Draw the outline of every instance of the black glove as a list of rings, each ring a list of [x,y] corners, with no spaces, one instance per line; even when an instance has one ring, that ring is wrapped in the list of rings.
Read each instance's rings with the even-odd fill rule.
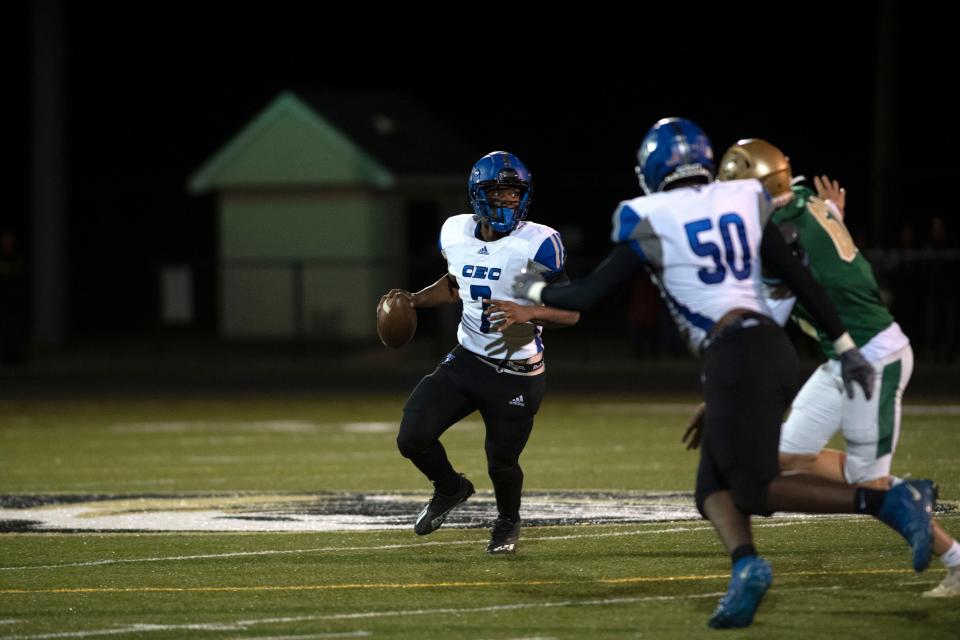
[[[863,390],[867,400],[871,399],[875,376],[875,371],[868,361],[864,358],[857,347],[846,351],[840,355],[841,371],[842,380],[850,400],[854,397],[853,381],[857,382]]]
[[[522,268],[516,276],[512,284],[512,292],[514,297],[531,300],[535,302],[541,302],[533,297],[530,293],[531,288],[536,284],[545,282],[536,271],[528,268]]]

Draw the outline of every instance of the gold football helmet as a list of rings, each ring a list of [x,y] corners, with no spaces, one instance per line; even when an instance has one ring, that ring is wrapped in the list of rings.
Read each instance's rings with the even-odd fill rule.
[[[775,204],[780,207],[792,198],[791,182],[792,173],[788,157],[772,144],[761,139],[742,139],[728,149],[721,159],[717,178],[722,181],[753,178],[759,179],[772,197]]]

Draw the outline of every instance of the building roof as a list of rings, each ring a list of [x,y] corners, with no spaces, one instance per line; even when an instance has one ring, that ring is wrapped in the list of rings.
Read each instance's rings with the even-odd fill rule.
[[[280,94],[190,177],[189,188],[194,194],[218,189],[279,187],[358,186],[383,189],[392,187],[398,178],[437,179],[447,182],[466,178],[467,171],[477,155],[448,128],[409,98],[399,94],[381,91],[327,91],[298,94],[286,92]]]
[[[451,174],[462,176],[465,183],[470,168],[480,156],[451,129],[411,98],[399,93],[384,91],[324,91],[303,93],[304,100],[362,148],[393,172],[400,175]]]

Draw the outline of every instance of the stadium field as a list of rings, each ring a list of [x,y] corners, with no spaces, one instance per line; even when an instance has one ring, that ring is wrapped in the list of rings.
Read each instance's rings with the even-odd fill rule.
[[[478,493],[438,531],[423,539],[412,534],[413,517],[429,495],[425,480],[396,450],[394,438],[404,396],[312,396],[311,395],[0,399],[0,638],[251,638],[268,639],[356,638],[544,639],[591,638],[761,638],[864,637],[936,639],[960,637],[960,602],[919,597],[942,578],[944,570],[936,559],[923,575],[909,569],[909,550],[897,535],[870,518],[781,516],[755,520],[757,544],[774,566],[774,584],[750,629],[719,633],[704,626],[727,582],[729,563],[708,523],[697,517],[691,497],[697,456],[679,442],[695,398],[548,395],[522,459],[526,477],[525,525],[516,557],[489,557],[483,552],[494,505],[484,464],[482,424],[473,416],[450,430],[444,440],[452,461],[477,484]],[[908,403],[894,473],[936,478],[940,485],[939,519],[950,532],[960,532],[960,430],[956,405]]]

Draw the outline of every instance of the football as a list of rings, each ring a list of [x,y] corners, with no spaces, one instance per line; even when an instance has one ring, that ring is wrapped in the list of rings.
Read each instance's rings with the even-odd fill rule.
[[[379,338],[384,345],[391,348],[400,348],[411,340],[416,330],[417,324],[417,312],[401,295],[388,295],[382,297],[377,307],[377,329]]]

